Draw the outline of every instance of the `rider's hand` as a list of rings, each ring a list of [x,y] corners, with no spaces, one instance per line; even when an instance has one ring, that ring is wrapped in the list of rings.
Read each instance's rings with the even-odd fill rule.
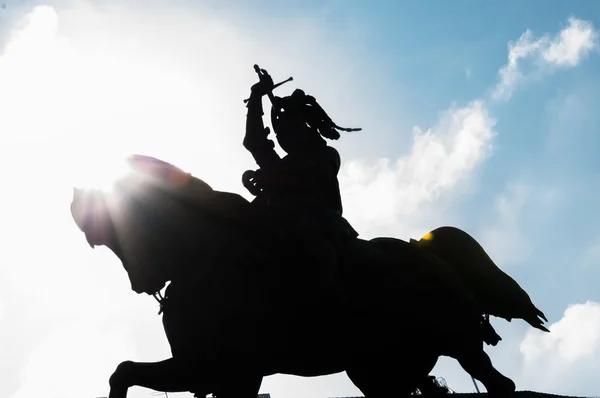
[[[268,190],[272,187],[273,181],[270,175],[261,169],[254,170],[247,170],[242,176],[242,182],[244,186],[249,192],[255,196],[257,196],[266,190]]]
[[[259,82],[255,84],[251,87],[251,92],[253,96],[257,96],[261,97],[267,94],[273,90],[274,83],[271,77],[266,70],[260,69],[258,74],[259,76]]]
[[[251,194],[255,196],[259,196],[262,191],[258,183],[256,176],[257,172],[253,170],[248,170],[242,174],[242,182],[244,186]]]

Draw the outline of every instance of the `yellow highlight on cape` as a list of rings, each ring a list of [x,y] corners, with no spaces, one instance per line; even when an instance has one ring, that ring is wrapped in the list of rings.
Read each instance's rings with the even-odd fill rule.
[[[433,234],[430,232],[428,232],[428,233],[424,235],[421,239],[422,240],[428,241],[433,239]]]

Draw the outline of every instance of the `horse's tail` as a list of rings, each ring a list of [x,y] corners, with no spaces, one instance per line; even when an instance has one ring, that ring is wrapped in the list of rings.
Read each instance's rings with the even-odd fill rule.
[[[382,237],[369,240],[378,248],[393,258],[398,259],[398,271],[401,275],[400,280],[404,283],[414,284],[415,293],[420,307],[427,310],[428,315],[421,319],[424,328],[444,329],[440,336],[437,332],[433,333],[448,343],[457,340],[486,342],[491,345],[496,345],[501,339],[490,325],[484,326],[484,316],[485,312],[457,271],[438,257],[419,248],[413,241],[409,243],[399,239]],[[443,347],[447,343],[441,343]]]
[[[528,294],[520,286],[517,282],[499,268],[476,240],[464,231],[454,227],[445,226],[436,229],[426,234],[418,241],[411,242],[425,251],[438,257],[458,272],[483,308],[486,313],[509,320],[514,318],[525,320],[533,327],[545,331],[549,330],[543,326],[542,320],[547,321],[545,315],[532,302]]]

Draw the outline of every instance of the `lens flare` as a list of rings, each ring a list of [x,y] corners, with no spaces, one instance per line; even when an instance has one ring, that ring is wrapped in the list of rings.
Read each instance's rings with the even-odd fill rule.
[[[132,173],[131,167],[123,156],[109,159],[105,158],[101,159],[87,159],[83,164],[79,164],[78,168],[75,172],[76,175],[74,187],[82,189],[93,189],[107,192],[111,191],[116,181]]]

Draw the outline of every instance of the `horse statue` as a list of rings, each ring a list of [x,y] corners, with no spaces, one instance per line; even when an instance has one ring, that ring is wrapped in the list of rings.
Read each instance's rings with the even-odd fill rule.
[[[74,189],[70,213],[91,247],[105,245],[120,259],[135,292],[153,295],[159,301],[165,332],[173,357],[156,363],[121,362],[110,378],[110,398],[125,398],[129,387],[140,386],[163,392],[191,392],[200,398],[212,393],[221,398],[256,398],[263,377],[277,373],[309,377],[344,372],[367,398],[406,396],[425,384],[440,355],[456,359],[465,371],[484,385],[490,396],[507,397],[515,391],[515,384],[496,369],[483,349],[484,343],[496,345],[500,339],[488,321],[490,315],[522,319],[545,331],[539,318],[545,318],[517,283],[497,268],[474,239],[456,228],[443,227],[426,235],[422,240],[406,242],[395,238],[358,239],[348,245],[335,268],[311,246],[313,239],[298,234],[273,217],[259,211],[240,195],[214,190],[209,184],[169,163],[147,156],[135,155],[129,158],[130,172],[116,181],[112,190]],[[478,288],[476,284],[498,285],[496,289]],[[479,276],[469,277],[476,268]]]

